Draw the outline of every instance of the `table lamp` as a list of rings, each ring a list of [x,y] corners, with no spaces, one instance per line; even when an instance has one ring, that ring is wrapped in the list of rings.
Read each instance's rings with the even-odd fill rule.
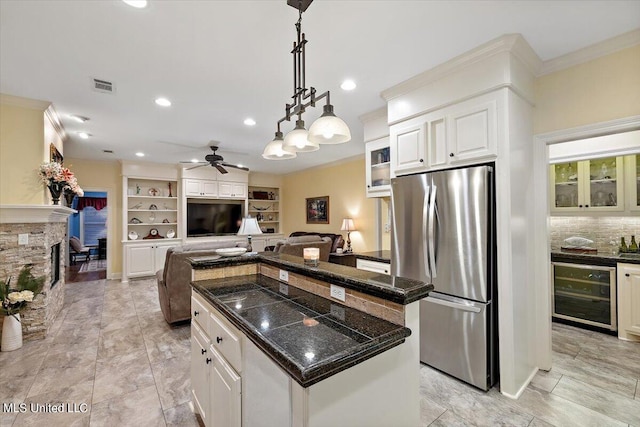
[[[251,235],[262,234],[262,232],[260,228],[256,218],[247,217],[242,219],[242,222],[239,229],[237,233],[238,236],[242,236],[246,235],[248,240],[248,244],[247,251],[252,253],[251,239]]]
[[[351,231],[356,231],[355,228],[354,222],[352,218],[344,218],[342,223],[341,230],[342,231],[347,231],[347,248],[345,252],[348,253],[352,253],[352,249],[351,245],[350,234]]]

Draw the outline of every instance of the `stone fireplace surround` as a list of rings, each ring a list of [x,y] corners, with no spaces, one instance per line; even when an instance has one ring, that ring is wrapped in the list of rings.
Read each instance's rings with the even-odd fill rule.
[[[27,341],[45,338],[63,305],[65,288],[64,271],[67,255],[66,235],[67,231],[67,218],[74,210],[63,206],[53,205],[0,205],[0,279],[6,281],[10,276],[14,282],[24,264],[33,264],[32,272],[35,277],[46,276],[43,290],[21,313],[23,339]],[[60,253],[58,266],[60,275],[58,282],[52,283],[52,247],[60,242]],[[19,234],[28,234],[28,243],[23,245],[18,243]],[[0,315],[0,335],[4,318]]]

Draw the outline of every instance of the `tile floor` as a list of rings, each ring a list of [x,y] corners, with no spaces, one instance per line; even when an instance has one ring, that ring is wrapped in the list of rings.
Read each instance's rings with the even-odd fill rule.
[[[171,328],[165,323],[159,308],[155,280],[140,280],[125,284],[115,281],[99,280],[67,284],[65,306],[46,340],[26,343],[21,350],[0,353],[0,403],[75,403],[77,412],[55,413],[6,412],[4,406],[0,414],[0,426],[198,426],[197,420],[189,408],[189,371],[190,331],[188,325]],[[429,426],[640,426],[640,344],[620,341],[614,337],[554,323],[553,332],[554,368],[549,372],[540,372],[518,401],[506,398],[494,389],[485,394],[424,365],[421,370],[422,425]]]

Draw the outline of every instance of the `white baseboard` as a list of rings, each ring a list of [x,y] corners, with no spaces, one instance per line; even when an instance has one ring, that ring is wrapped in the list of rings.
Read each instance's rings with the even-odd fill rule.
[[[516,400],[519,398],[526,388],[530,383],[538,371],[538,367],[537,367],[533,369],[531,373],[527,379],[514,395],[501,391],[502,394],[507,397]]]

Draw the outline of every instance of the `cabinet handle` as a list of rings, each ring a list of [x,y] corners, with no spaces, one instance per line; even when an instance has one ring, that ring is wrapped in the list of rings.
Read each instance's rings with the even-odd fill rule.
[[[580,208],[581,208],[584,206],[581,204],[577,206]]]
[[[450,157],[454,157],[454,153],[450,153],[449,155]]]
[[[368,185],[367,184],[367,188],[370,188],[372,186]]]
[[[585,205],[585,208],[588,208],[589,206],[590,205]]]
[[[388,274],[388,270],[384,270],[385,273]]]
[[[210,358],[206,358],[206,362],[207,364],[211,363],[212,359]]]
[[[419,159],[419,162],[422,163],[423,163],[423,159]]]
[[[199,313],[198,311],[194,311],[194,317],[200,314]]]
[[[201,354],[205,354],[206,353],[206,349],[201,349]]]
[[[222,338],[220,337],[216,337],[216,341],[217,343],[221,343],[222,342]]]
[[[625,273],[626,278],[627,277],[630,277],[630,274],[629,273]]]

